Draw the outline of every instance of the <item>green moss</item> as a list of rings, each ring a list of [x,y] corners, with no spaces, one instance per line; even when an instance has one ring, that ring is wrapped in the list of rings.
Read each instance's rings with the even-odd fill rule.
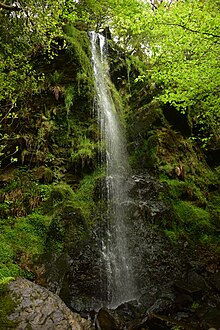
[[[10,296],[8,291],[7,284],[14,279],[10,277],[10,278],[5,279],[4,281],[0,281],[0,323],[1,329],[15,329],[16,327],[16,322],[9,320],[7,317],[14,312],[16,306],[15,303]]]
[[[98,181],[104,176],[104,172],[101,170],[97,170],[91,175],[85,175],[78,186],[77,189],[73,189],[70,185],[63,183],[57,184],[52,187],[50,195],[45,204],[45,210],[49,211],[52,215],[67,207],[71,205],[75,208],[80,210],[85,219],[89,221],[90,216],[93,209],[95,205],[94,200],[94,192]]]
[[[217,229],[219,224],[220,214],[220,199],[217,193],[213,192],[212,194],[207,193],[208,185],[202,189],[202,186],[198,185],[198,181],[192,181],[192,178],[183,180],[173,179],[163,174],[161,176],[161,182],[167,185],[166,193],[160,194],[160,198],[168,203],[173,210],[174,216],[174,220],[171,225],[164,226],[165,233],[174,244],[178,242],[178,240],[184,237],[190,240],[208,247],[213,250],[217,251],[219,243],[218,233]]]
[[[10,261],[6,262],[8,263],[0,263],[0,279],[2,280],[9,277],[16,277],[22,274],[22,272],[19,266],[14,263],[16,262]]]
[[[1,220],[0,224],[1,228],[0,241],[1,239],[0,248],[0,280],[10,276],[16,277],[17,276],[24,276],[32,279],[32,274],[26,270],[27,264],[31,262],[31,259],[35,256],[40,254],[44,252],[48,228],[51,221],[50,217],[43,215],[39,213],[33,213],[28,216],[15,219],[9,219],[11,221]]]
[[[184,236],[184,234],[182,230],[177,228],[172,228],[174,229],[166,229],[164,230],[165,234],[168,238],[172,244],[177,245],[179,240],[181,236]]]
[[[178,199],[193,201],[197,206],[206,206],[207,203],[206,196],[196,184],[190,180],[186,180],[184,181],[177,179],[172,179],[163,174],[160,176],[161,182],[166,183],[168,187],[168,191],[169,195],[165,198],[170,198],[175,200]]]
[[[85,91],[90,94],[91,98],[94,94],[94,84],[93,75],[90,58],[91,58],[90,44],[88,36],[86,32],[78,30],[72,26],[66,26],[65,28],[66,40],[69,42],[68,51],[71,55],[71,57],[75,59],[79,64],[79,70],[77,74],[78,88],[78,93],[81,94],[85,93]]]
[[[158,147],[158,141],[157,136],[158,135],[154,134],[150,136],[145,140],[144,141],[141,146],[134,151],[130,157],[130,163],[132,167],[137,168],[144,168],[149,170],[153,170],[156,168],[158,159],[157,155]]]
[[[188,201],[178,201],[174,203],[173,202],[173,206],[175,213],[181,220],[184,224],[188,225],[193,229],[202,229],[206,230],[211,229],[210,218],[209,212],[207,210],[197,207],[190,202]]]
[[[158,144],[158,140],[157,135],[151,135],[147,140],[145,145],[146,151],[146,156],[150,167],[155,167],[157,162],[157,158]]]
[[[187,185],[186,182],[178,180],[171,180],[167,178],[166,178],[162,180],[162,182],[166,182],[168,184],[169,190],[169,194],[171,198],[176,199],[183,197],[185,194],[187,189]]]
[[[49,197],[45,203],[45,212],[49,212],[52,220],[51,221],[48,229],[46,243],[47,248],[51,250],[57,249],[60,251],[64,249],[72,249],[87,235],[89,227],[92,225],[92,214],[96,206],[94,199],[94,195],[97,183],[103,176],[103,172],[100,170],[93,173],[93,175],[86,175],[81,181],[79,185],[75,191],[69,184],[62,183],[53,186]]]
[[[172,203],[173,208],[176,220],[176,226],[177,230],[173,229],[176,236],[180,236],[180,234],[189,238],[196,242],[197,241],[204,245],[208,243],[216,244],[217,234],[213,225],[211,221],[210,214],[208,210],[197,207],[192,202],[186,201],[177,200]]]

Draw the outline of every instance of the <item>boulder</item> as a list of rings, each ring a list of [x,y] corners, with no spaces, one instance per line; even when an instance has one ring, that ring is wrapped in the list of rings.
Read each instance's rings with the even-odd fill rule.
[[[57,295],[42,287],[23,278],[19,278],[14,281],[10,282],[8,286],[8,293],[13,301],[14,303],[14,310],[7,318],[15,324],[14,328],[18,330],[23,330],[27,329],[36,330],[54,330],[52,329],[61,330],[74,330],[90,330],[94,329],[90,321],[82,318],[81,316],[71,311]]]
[[[116,322],[116,321],[108,309],[103,308],[99,310],[96,320],[96,322],[98,329],[103,330],[117,330],[118,328]]]

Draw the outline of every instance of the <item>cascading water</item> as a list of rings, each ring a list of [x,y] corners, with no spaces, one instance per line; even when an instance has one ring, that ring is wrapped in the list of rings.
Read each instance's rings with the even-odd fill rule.
[[[127,229],[128,225],[125,202],[128,200],[128,190],[127,181],[129,174],[129,169],[123,133],[119,123],[119,119],[117,114],[108,84],[109,79],[108,74],[108,68],[106,56],[106,40],[103,35],[92,32],[90,34],[92,58],[96,91],[96,105],[101,134],[101,139],[105,146],[105,150],[102,157],[106,164],[107,211],[107,218],[108,218],[106,238],[102,240],[102,254],[104,261],[107,274],[107,302],[108,306],[115,306],[125,301],[133,299],[136,294],[136,288],[132,274],[132,260],[128,245]]]

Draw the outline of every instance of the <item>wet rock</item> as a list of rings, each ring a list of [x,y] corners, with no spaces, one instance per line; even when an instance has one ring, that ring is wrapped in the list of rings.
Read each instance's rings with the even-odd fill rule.
[[[117,330],[118,328],[118,327],[115,320],[112,315],[111,315],[107,309],[102,308],[102,309],[99,310],[96,320],[96,324],[99,330]]]
[[[164,299],[160,298],[147,310],[147,314],[149,315],[157,313],[162,314],[166,314],[170,312],[171,312],[174,307],[174,306],[173,302],[169,299]]]
[[[140,314],[145,311],[144,310],[143,306],[140,303],[139,304],[137,300],[132,300],[134,301],[129,301],[124,303],[117,307],[115,311],[121,314],[124,318],[129,319],[134,319],[140,317]]]
[[[220,272],[219,272],[217,273],[216,273],[210,277],[210,281],[219,292],[220,292]]]
[[[153,290],[150,290],[146,293],[142,294],[140,298],[139,299],[140,304],[146,309],[150,308],[159,297],[160,296],[160,292],[155,288],[151,289]]]
[[[197,294],[207,290],[208,288],[208,286],[205,279],[194,271],[189,271],[185,278],[182,280],[176,281],[174,284],[177,289],[181,292],[191,295],[192,294]]]
[[[190,313],[182,312],[178,312],[176,315],[176,319],[178,320],[187,319],[191,316]]]
[[[128,200],[124,201],[127,216],[126,220],[127,236],[129,239],[127,243],[128,253],[131,257],[132,270],[132,275],[137,287],[137,292],[132,296],[135,298],[153,291],[162,291],[168,287],[176,280],[182,277],[184,266],[184,261],[181,257],[179,250],[172,246],[163,233],[151,224],[160,223],[166,219],[170,222],[169,209],[165,204],[158,200],[158,195],[165,188],[154,178],[147,174],[131,176],[128,182],[130,193]],[[91,231],[85,231],[85,238],[76,244],[69,243],[65,243],[66,250],[64,254],[55,256],[48,256],[39,262],[44,266],[44,275],[39,277],[43,280],[42,284],[53,292],[58,294],[68,307],[78,312],[87,311],[94,309],[97,310],[104,306],[108,306],[111,301],[111,293],[108,292],[108,275],[106,272],[106,262],[103,257],[103,241],[107,240],[107,219],[105,219],[105,211],[106,205],[103,205],[102,219],[97,218],[100,213],[100,207],[95,216],[96,220]],[[146,298],[144,303],[146,311],[160,296]],[[65,219],[69,218],[68,208]],[[97,196],[97,208],[100,201]],[[69,231],[68,225],[64,230]],[[65,237],[71,238],[68,233]],[[67,220],[67,224],[71,222]],[[68,242],[72,241],[68,238]]]
[[[94,329],[90,321],[84,319],[79,315],[71,311],[63,302],[59,297],[48,290],[23,278],[19,278],[8,285],[9,293],[15,304],[15,309],[13,313],[7,317],[10,320],[16,322],[15,329],[20,330],[30,329],[33,330],[54,330],[52,329],[61,330],[63,329],[68,330],[90,330]]]

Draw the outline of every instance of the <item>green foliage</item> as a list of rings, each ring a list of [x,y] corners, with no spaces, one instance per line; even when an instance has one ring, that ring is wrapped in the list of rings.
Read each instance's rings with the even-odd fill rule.
[[[51,73],[50,79],[50,83],[53,85],[59,85],[61,82],[63,77],[63,73],[62,72],[58,72],[56,69],[53,73],[52,75]]]
[[[65,105],[67,113],[68,115],[70,110],[70,109],[73,104],[75,94],[75,90],[73,85],[72,87],[71,85],[67,87],[64,91]]]
[[[67,207],[71,206],[76,209],[79,209],[85,219],[89,222],[91,213],[95,205],[94,200],[94,194],[97,183],[104,175],[103,171],[97,170],[91,175],[86,175],[81,181],[77,189],[73,190],[68,184],[63,183],[55,185],[52,188],[49,196],[45,204],[45,209],[51,213],[49,214],[55,215],[60,212]]]
[[[39,1],[37,5],[34,1],[30,0],[21,6],[21,10],[17,12],[13,12],[13,15],[1,9],[0,15],[2,24],[1,29],[0,54],[1,61],[0,70],[0,79],[1,85],[0,96],[0,100],[4,98],[8,99],[10,103],[15,104],[19,97],[36,92],[38,83],[43,77],[34,70],[30,58],[40,50],[47,53],[51,57],[55,56],[59,46],[55,39],[64,35],[62,29],[64,23],[64,19],[70,3],[67,3],[62,0],[58,1],[49,1],[46,6],[44,2]],[[7,33],[10,29],[10,34]],[[70,6],[73,8],[74,4]]]
[[[22,255],[24,259],[25,257],[25,262],[29,262],[31,257],[35,255],[38,255],[44,252],[46,239],[47,235],[47,230],[49,226],[50,222],[50,217],[37,213],[33,213],[28,216],[17,219],[11,219],[11,221],[5,220],[1,220],[0,224],[1,230],[0,239],[1,237],[0,252],[0,279],[11,276],[15,277],[19,275],[26,274],[22,269]],[[19,265],[15,263],[20,259]]]
[[[80,0],[76,8],[77,10],[78,21],[78,25],[91,30],[97,30],[105,25],[109,18],[109,0],[102,0],[98,2],[94,0]]]
[[[0,190],[2,195],[0,206],[0,213],[3,218],[10,216],[24,216],[36,208],[39,204],[41,200],[41,189],[37,182],[33,181],[32,173],[25,168],[21,169],[17,171],[16,170],[13,180],[7,185]]]
[[[147,138],[146,141],[144,138],[143,141],[142,146],[136,149],[132,154],[130,158],[130,163],[132,167],[137,168],[146,168],[149,170],[153,170],[156,168],[158,159],[157,157],[158,145],[158,140],[157,135],[152,134],[152,135]]]
[[[179,221],[184,223],[184,225],[188,231],[196,231],[198,235],[211,232],[213,229],[212,224],[211,226],[209,212],[206,210],[195,206],[191,203],[187,201],[177,201],[177,202],[173,204],[174,210],[177,216],[180,220]]]
[[[195,310],[199,308],[200,307],[200,303],[195,301],[194,301],[191,306],[191,308]]]
[[[51,221],[47,233],[46,245],[47,249],[54,251],[54,249],[59,251],[72,249],[84,239],[88,231],[88,227],[92,225],[92,219],[91,215],[95,208],[94,195],[97,183],[102,177],[104,173],[97,171],[92,175],[88,175],[83,178],[76,190],[73,190],[69,185],[62,183],[53,186],[49,197],[45,204],[45,212],[50,213]]]
[[[94,142],[84,136],[85,137],[80,136],[77,145],[77,149],[72,151],[70,155],[72,163],[73,162],[80,160],[83,168],[86,165],[84,164],[88,164],[93,160],[94,160],[97,150],[97,143]]]
[[[82,94],[82,91],[86,92],[92,96],[94,95],[94,86],[92,69],[90,59],[91,55],[90,50],[90,45],[88,37],[86,32],[78,30],[72,26],[67,25],[65,28],[65,37],[69,44],[69,46],[67,50],[72,56],[79,64],[79,70],[76,75],[78,87],[78,94]]]
[[[169,11],[162,6],[158,10],[155,16],[155,22],[159,27],[153,31],[153,37],[157,39],[157,49],[155,52],[155,60],[158,60],[156,76],[161,80],[165,88],[162,98],[165,102],[171,103],[183,110],[188,106],[193,106],[194,114],[196,105],[199,101],[198,111],[201,106],[201,102],[207,96],[212,94],[213,100],[216,99],[214,91],[219,82],[219,71],[216,62],[217,58],[216,56],[219,50],[216,46],[216,41],[218,37],[219,27],[219,16],[214,5],[209,0],[202,4],[199,0],[192,3],[186,2],[178,2],[172,6]],[[214,76],[217,81],[213,83]]]
[[[177,245],[181,237],[184,237],[184,233],[183,230],[176,228],[172,228],[174,229],[166,229],[164,230],[165,234],[173,245]]]
[[[196,136],[196,140],[201,140],[201,144],[206,147],[210,140],[218,140],[219,132],[219,126],[218,124],[220,115],[219,110],[219,97],[216,91],[218,90],[220,81],[220,72],[218,64],[218,58],[220,50],[218,40],[220,35],[219,24],[220,17],[217,9],[212,1],[195,1],[191,2],[179,1],[169,7],[169,11],[165,6],[161,6],[153,15],[153,27],[149,44],[152,52],[150,59],[152,70],[151,78],[162,88],[162,93],[158,96],[162,102],[172,104],[181,112],[188,112],[195,125],[199,126],[200,130],[200,136]]]

